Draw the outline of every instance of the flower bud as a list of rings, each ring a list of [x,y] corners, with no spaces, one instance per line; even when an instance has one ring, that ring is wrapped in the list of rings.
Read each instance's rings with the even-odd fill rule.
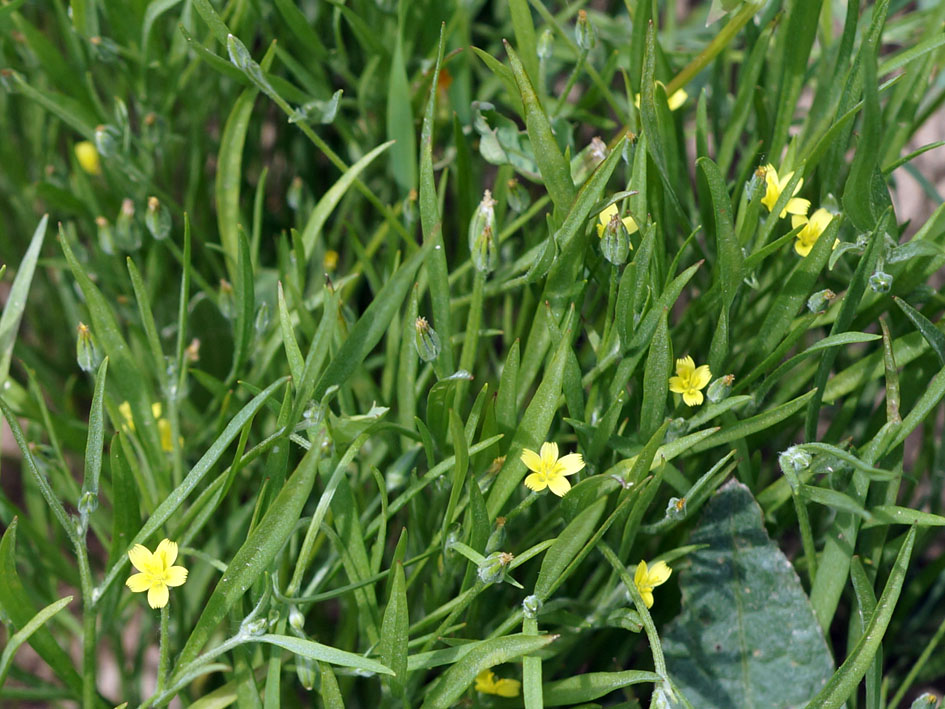
[[[687,502],[685,497],[681,498],[671,497],[667,504],[665,511],[665,518],[672,520],[683,520],[686,516],[686,510]]]
[[[415,322],[415,345],[419,356],[422,361],[427,362],[435,360],[439,355],[441,348],[441,344],[437,334],[424,317],[418,317]]]
[[[416,224],[418,220],[418,194],[415,189],[411,189],[403,202],[402,210],[405,223],[408,229],[412,229]]]
[[[241,632],[247,635],[254,636],[263,635],[266,631],[270,621],[266,618],[256,618],[248,623],[244,622],[241,628]]]
[[[110,157],[116,154],[120,143],[120,135],[118,131],[114,126],[108,125],[98,125],[94,132],[94,146],[100,156],[106,157]]]
[[[553,46],[554,36],[552,30],[549,28],[545,28],[539,37],[536,49],[536,52],[541,62],[546,61],[552,57],[553,53]]]
[[[90,490],[86,490],[81,495],[77,504],[77,508],[83,520],[87,520],[88,516],[96,510],[99,503],[97,494]]]
[[[684,418],[678,417],[670,420],[666,435],[666,440],[671,441],[675,440],[686,434],[689,428],[689,422]]]
[[[490,190],[485,190],[483,197],[474,214],[470,222],[468,230],[468,241],[470,250],[474,252],[476,243],[478,242],[484,230],[488,227],[494,232],[495,228],[495,219],[494,208],[496,203],[493,198]]]
[[[310,691],[315,687],[317,676],[314,663],[309,657],[301,655],[295,655],[295,664],[297,677],[300,683],[306,690]]]
[[[102,358],[95,339],[91,331],[88,326],[80,322],[77,328],[76,356],[79,367],[84,371],[90,373],[96,370],[101,362]]]
[[[779,465],[782,471],[788,470],[795,473],[806,470],[811,465],[811,455],[804,450],[796,446],[792,446],[779,455]]]
[[[286,201],[289,207],[294,211],[298,211],[302,205],[304,194],[304,184],[301,178],[297,176],[290,182],[286,195]]]
[[[610,263],[616,266],[621,266],[626,263],[629,255],[630,245],[629,234],[618,213],[615,212],[606,226],[601,238],[601,249],[604,256]]]
[[[270,320],[269,304],[264,301],[259,306],[256,311],[254,323],[254,328],[258,336],[261,337],[267,330]]]
[[[497,259],[497,249],[492,227],[487,225],[482,231],[471,252],[471,258],[473,265],[477,271],[486,274],[490,273],[495,267]]]
[[[115,224],[115,244],[121,249],[125,251],[136,251],[141,245],[141,236],[139,227],[135,219],[135,209],[134,202],[130,199],[123,199],[120,211]]]
[[[159,240],[163,240],[167,238],[170,232],[171,226],[171,219],[169,211],[159,201],[157,197],[151,196],[148,200],[147,210],[145,216],[145,223],[148,230],[154,239]]]
[[[74,147],[74,151],[78,162],[81,168],[87,173],[91,175],[101,175],[101,166],[99,154],[93,142],[89,141],[80,141]]]
[[[934,694],[926,692],[915,699],[910,706],[910,709],[934,709],[938,706],[939,698]]]
[[[500,582],[504,579],[508,566],[515,557],[510,553],[497,551],[490,554],[479,564],[477,571],[478,577],[482,583],[489,584]]]
[[[597,38],[595,29],[588,18],[585,10],[579,10],[576,28],[575,39],[578,46],[585,51],[589,51],[595,46]]]
[[[100,249],[106,254],[113,255],[117,252],[114,235],[111,225],[105,217],[100,216],[95,219],[97,227],[97,236]]]
[[[337,251],[330,249],[325,251],[323,258],[323,267],[326,272],[334,271],[337,266],[339,258],[339,255]]]
[[[608,149],[606,143],[598,136],[594,136],[589,146],[589,155],[592,161],[595,166],[602,162],[608,156]]]
[[[874,292],[881,293],[887,293],[891,290],[893,283],[893,276],[880,270],[878,270],[869,277],[869,286]]]
[[[504,546],[507,539],[507,532],[505,527],[507,519],[501,516],[496,518],[495,527],[487,541],[485,549],[487,554],[494,552]]]
[[[295,630],[301,632],[304,630],[304,614],[295,605],[291,605],[289,610],[288,617],[289,625]]]
[[[807,307],[811,313],[822,313],[826,311],[829,306],[831,301],[836,298],[836,294],[831,289],[824,289],[813,294],[807,301]]]
[[[236,312],[235,305],[235,295],[232,285],[225,279],[220,279],[219,296],[219,307],[221,312],[225,318],[230,319],[234,317]]]
[[[541,600],[538,596],[533,594],[526,597],[522,603],[522,607],[524,616],[529,619],[535,619],[538,615],[543,605]]]
[[[507,196],[509,207],[514,211],[518,213],[522,213],[527,210],[531,202],[531,197],[527,189],[516,179],[512,178],[507,183],[508,192]]]
[[[706,393],[706,396],[710,403],[718,403],[724,400],[730,393],[735,378],[733,374],[727,374],[716,379],[709,387]]]

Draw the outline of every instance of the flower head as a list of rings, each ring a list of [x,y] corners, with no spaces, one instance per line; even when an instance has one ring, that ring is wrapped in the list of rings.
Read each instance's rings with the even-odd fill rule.
[[[483,669],[476,677],[474,687],[475,690],[482,693],[495,695],[509,698],[518,696],[521,684],[518,680],[504,678],[498,680],[490,669]]]
[[[178,544],[165,538],[158,545],[154,553],[150,552],[147,548],[140,544],[135,545],[128,553],[131,563],[139,572],[127,578],[126,585],[134,592],[148,592],[148,602],[151,608],[162,608],[167,604],[169,596],[168,587],[180,586],[186,581],[188,573],[187,568],[173,565],[178,553]]]
[[[712,376],[709,365],[703,365],[696,367],[692,358],[688,355],[676,360],[676,376],[669,377],[669,387],[672,392],[682,394],[684,403],[689,406],[696,406],[702,404],[704,398],[701,390],[707,386]]]
[[[598,217],[597,232],[599,238],[603,238],[605,230],[608,224],[614,216],[618,215],[618,209],[616,204],[612,204],[599,213]],[[629,235],[639,230],[638,227],[632,217],[628,216],[621,220]]]
[[[101,175],[101,168],[100,157],[94,143],[90,141],[82,141],[75,144],[74,149],[76,157],[81,168],[90,175]]]
[[[773,165],[769,163],[764,168],[764,176],[766,184],[766,191],[761,201],[767,208],[769,212],[773,210],[779,198],[794,174],[793,170],[780,178]],[[792,196],[797,194],[803,185],[804,181],[802,177],[795,187],[791,198],[781,212],[779,216],[783,218],[789,213],[793,215],[806,215],[810,206],[809,200]]]
[[[162,416],[163,410],[161,402],[154,402],[151,406],[152,414],[156,421],[158,429],[161,447],[164,452],[173,452],[173,447],[172,430],[168,419]],[[132,432],[136,431],[131,408],[129,402],[125,401],[120,404],[118,408],[125,422],[124,430]],[[183,444],[183,439],[179,437],[179,442]]]
[[[805,216],[799,215],[792,216],[792,226],[796,228],[803,225],[802,229],[797,235],[797,240],[794,246],[796,252],[802,257],[808,255],[819,238],[831,222],[833,215],[822,207],[816,210],[809,219]]]
[[[640,593],[647,608],[651,608],[654,604],[653,589],[657,586],[661,585],[668,580],[672,572],[671,568],[663,561],[659,561],[649,568],[646,562],[641,560],[637,566],[634,576],[634,583]]]
[[[585,465],[581,454],[573,453],[558,458],[558,447],[556,443],[544,442],[540,449],[540,454],[526,448],[522,451],[521,460],[532,473],[525,478],[524,483],[529,489],[538,492],[547,487],[557,496],[563,496],[570,490],[571,485],[565,476],[573,475],[583,469]]]

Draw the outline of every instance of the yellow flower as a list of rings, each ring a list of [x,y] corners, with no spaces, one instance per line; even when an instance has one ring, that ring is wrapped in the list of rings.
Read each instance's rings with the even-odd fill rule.
[[[688,94],[684,89],[679,89],[667,98],[668,107],[671,111],[675,111],[685,103],[688,98]],[[638,94],[635,96],[634,103],[639,110],[640,106],[641,96]],[[664,85],[658,81],[656,83],[660,85]]]
[[[131,563],[140,573],[132,574],[125,583],[132,592],[148,592],[148,602],[151,608],[162,608],[167,604],[169,596],[168,587],[180,586],[186,581],[188,573],[187,568],[173,565],[178,555],[178,544],[165,538],[159,543],[153,555],[144,545],[136,544],[128,553]]]
[[[809,219],[805,216],[798,215],[792,216],[792,227],[796,228],[805,225],[797,235],[797,240],[794,246],[796,252],[803,257],[808,255],[819,238],[831,222],[833,215],[822,207],[816,210]]]
[[[323,266],[326,271],[332,271],[336,268],[339,258],[338,252],[334,250],[327,250],[324,255],[323,260]]]
[[[82,141],[75,144],[74,149],[76,157],[81,168],[90,175],[101,175],[101,167],[99,154],[94,144],[89,141]]]
[[[704,398],[701,390],[707,386],[712,376],[709,365],[703,365],[696,367],[692,358],[688,355],[676,360],[676,376],[669,377],[669,387],[672,392],[682,394],[684,403],[689,406],[696,406],[702,404]]]
[[[607,225],[611,220],[613,216],[618,214],[618,209],[616,204],[612,204],[599,213],[597,228],[598,237],[602,238]],[[621,220],[630,235],[637,231],[638,227],[632,217],[628,216]]]
[[[478,692],[510,698],[515,697],[519,695],[521,683],[517,680],[509,679],[497,679],[494,674],[490,669],[484,669],[476,676],[474,688]]]
[[[764,166],[764,175],[766,183],[766,192],[761,201],[767,208],[769,212],[774,208],[783,191],[793,176],[793,171],[787,173],[784,177],[779,179],[777,171],[771,163]],[[783,218],[789,213],[793,215],[806,215],[810,206],[809,200],[792,196],[778,217]],[[792,194],[797,195],[803,185],[803,178],[798,181]]]
[[[153,417],[157,420],[157,424],[161,447],[164,452],[173,452],[173,442],[170,423],[167,418],[162,418],[162,404],[159,402],[153,402],[151,408]],[[126,401],[119,405],[119,411],[125,420],[125,431],[136,432],[131,409],[129,402]],[[179,437],[179,442],[183,444],[183,439]]]
[[[547,487],[557,496],[562,497],[570,490],[571,486],[565,476],[573,475],[583,469],[585,465],[581,454],[574,453],[558,458],[558,444],[545,442],[540,449],[540,454],[528,449],[522,451],[521,460],[532,473],[525,478],[524,483],[528,488],[534,491],[540,491]]]
[[[647,608],[651,608],[654,604],[653,589],[657,586],[661,585],[668,580],[672,572],[671,568],[664,562],[660,561],[654,564],[653,567],[648,569],[647,563],[641,560],[637,566],[634,577],[634,583],[640,593]]]

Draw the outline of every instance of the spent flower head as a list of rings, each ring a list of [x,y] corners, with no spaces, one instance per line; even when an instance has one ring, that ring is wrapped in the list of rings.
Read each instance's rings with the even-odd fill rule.
[[[780,178],[775,167],[770,163],[764,166],[764,176],[766,184],[766,191],[760,202],[770,211],[772,211],[781,195],[794,175],[794,171],[790,171]],[[783,218],[789,213],[793,215],[806,215],[810,207],[810,201],[795,196],[802,187],[804,181],[802,177],[795,186],[792,196],[782,210],[779,216]]]
[[[128,553],[129,559],[138,572],[127,579],[126,584],[132,592],[148,592],[148,602],[151,608],[162,608],[167,604],[169,597],[168,587],[180,586],[186,581],[188,573],[186,568],[174,565],[178,554],[178,544],[164,538],[153,553],[141,544],[136,544]]]
[[[669,378],[669,387],[672,392],[682,394],[684,403],[689,406],[697,406],[703,403],[704,397],[701,390],[707,386],[712,377],[709,365],[703,365],[696,367],[692,357],[688,355],[676,360],[676,375]]]
[[[651,608],[654,604],[653,589],[657,586],[661,585],[669,579],[672,572],[671,568],[664,562],[660,561],[649,567],[645,561],[641,560],[637,566],[634,576],[634,583],[640,593],[647,608]]]
[[[521,683],[517,680],[504,678],[500,679],[495,676],[491,669],[483,669],[476,677],[474,687],[475,690],[482,693],[495,695],[508,698],[516,697],[519,695]]]
[[[544,442],[540,449],[540,454],[527,448],[522,451],[521,460],[532,473],[525,478],[524,483],[528,488],[536,492],[548,488],[557,496],[564,496],[572,487],[566,477],[574,474],[583,469],[585,465],[582,455],[577,453],[571,453],[559,458],[557,443]]]

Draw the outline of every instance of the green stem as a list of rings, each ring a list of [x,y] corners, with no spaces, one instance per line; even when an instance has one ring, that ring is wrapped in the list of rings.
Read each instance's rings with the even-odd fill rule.
[[[83,690],[82,705],[83,709],[90,709],[96,706],[97,700],[95,652],[96,648],[96,615],[92,598],[93,590],[92,576],[89,564],[87,551],[84,541],[77,540],[75,545],[80,579],[80,586],[82,595],[83,615],[83,661],[82,666]]]
[[[471,371],[475,362],[482,316],[484,286],[487,274],[475,269],[472,296],[468,313],[466,332],[460,359],[459,368],[463,370]],[[460,380],[457,385],[454,401],[454,406],[458,413],[468,385],[468,381]]]
[[[588,50],[582,48],[579,55],[576,63],[570,75],[563,91],[559,95],[553,115],[558,116],[571,90],[575,84],[588,54]]]
[[[169,634],[168,630],[169,622],[169,605],[165,604],[160,610],[160,641],[159,660],[155,693],[159,694],[163,692],[166,681],[167,673],[169,649]]]

